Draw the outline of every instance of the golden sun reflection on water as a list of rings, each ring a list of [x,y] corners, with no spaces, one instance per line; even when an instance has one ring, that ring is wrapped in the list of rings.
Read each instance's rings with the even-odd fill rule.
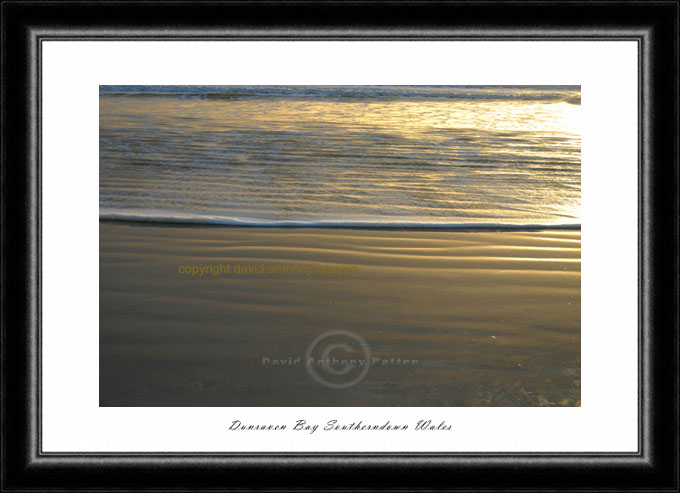
[[[100,201],[103,207],[170,209],[233,217],[293,220],[393,220],[456,223],[580,223],[580,105],[564,101],[463,99],[407,100],[221,99],[206,100],[163,97],[100,98]]]

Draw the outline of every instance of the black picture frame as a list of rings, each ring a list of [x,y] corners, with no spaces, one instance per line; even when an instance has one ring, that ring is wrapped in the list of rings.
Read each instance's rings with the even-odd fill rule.
[[[362,2],[251,2],[5,1],[2,5],[2,491],[139,490],[343,489],[360,490],[519,489],[631,491],[635,490],[678,491],[678,198],[678,49],[679,5],[677,1],[646,1],[553,2],[515,1],[366,3]],[[521,453],[499,454],[394,453],[128,454],[45,454],[40,451],[41,203],[41,43],[46,40],[117,40],[158,40],[352,40],[610,40],[625,39],[639,42],[639,152],[639,402],[640,450],[635,453]]]

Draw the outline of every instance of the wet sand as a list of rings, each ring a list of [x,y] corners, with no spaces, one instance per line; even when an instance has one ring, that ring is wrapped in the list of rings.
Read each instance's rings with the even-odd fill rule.
[[[100,406],[580,406],[580,231],[562,230],[482,232],[387,230],[167,227],[125,223],[100,222]],[[324,366],[323,356],[351,360],[329,368]],[[336,335],[313,343],[327,331],[345,331]],[[371,362],[363,372],[362,357]],[[305,359],[309,349],[314,365]]]

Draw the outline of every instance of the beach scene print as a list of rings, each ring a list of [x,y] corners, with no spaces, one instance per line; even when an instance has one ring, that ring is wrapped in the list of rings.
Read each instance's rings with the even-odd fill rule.
[[[580,406],[581,370],[581,183],[580,86],[128,86],[102,85],[99,90],[99,406],[337,407]]]

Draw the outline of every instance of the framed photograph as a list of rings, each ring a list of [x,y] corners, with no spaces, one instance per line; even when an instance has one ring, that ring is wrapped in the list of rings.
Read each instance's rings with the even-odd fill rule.
[[[393,3],[3,2],[2,385],[2,490],[474,490],[678,490],[678,2],[405,2]]]

